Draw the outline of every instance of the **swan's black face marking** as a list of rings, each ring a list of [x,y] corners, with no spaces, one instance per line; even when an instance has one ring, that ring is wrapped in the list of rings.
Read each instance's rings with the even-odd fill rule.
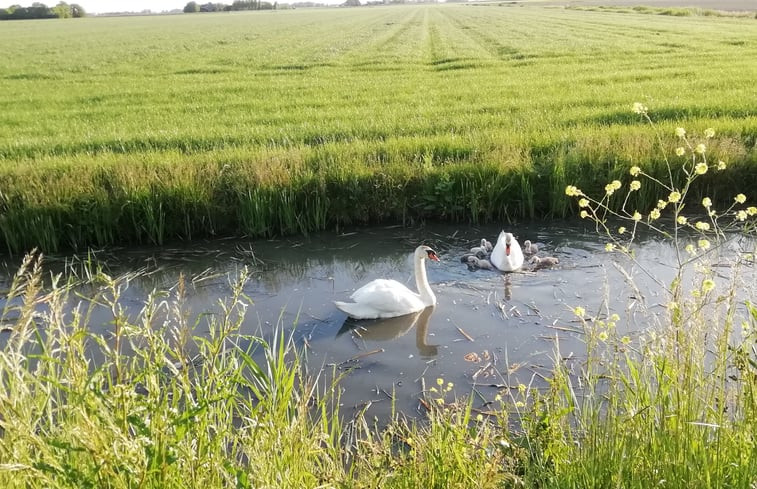
[[[440,261],[437,255],[433,250],[429,249],[425,251],[426,252],[429,259],[433,261]]]

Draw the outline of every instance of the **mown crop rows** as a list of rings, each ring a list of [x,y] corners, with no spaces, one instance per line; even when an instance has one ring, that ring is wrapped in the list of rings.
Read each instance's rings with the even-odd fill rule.
[[[729,163],[730,175],[723,182],[756,182],[757,98],[757,21],[748,18],[676,17],[535,7],[428,6],[314,10],[4,23],[0,32],[4,55],[0,60],[0,241],[13,252],[39,246],[49,250],[119,242],[153,242],[215,234],[240,233],[264,236],[386,220],[415,220],[429,217],[473,221],[570,214],[562,189],[568,182],[590,190],[637,163],[654,173],[664,156],[672,157],[673,129],[680,125],[697,134],[712,126],[717,134],[707,151]],[[659,125],[668,154],[661,152],[651,128],[629,109],[634,101],[644,102]],[[718,187],[705,190],[717,199]]]

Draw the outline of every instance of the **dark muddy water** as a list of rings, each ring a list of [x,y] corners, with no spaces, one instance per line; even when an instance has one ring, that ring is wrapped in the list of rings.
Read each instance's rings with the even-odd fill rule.
[[[665,313],[663,291],[643,270],[651,271],[655,278],[667,284],[673,276],[674,251],[669,245],[654,239],[640,240],[637,249],[638,264],[628,267],[639,288],[630,288],[614,263],[627,265],[619,255],[605,252],[604,242],[590,229],[577,224],[549,223],[504,228],[520,239],[541,243],[540,256],[556,256],[560,263],[553,268],[531,271],[528,266],[516,273],[469,269],[459,258],[483,237],[494,241],[501,227],[426,226],[419,228],[371,228],[343,234],[327,233],[309,237],[265,241],[227,240],[199,243],[177,248],[130,249],[101,252],[96,258],[114,275],[141,269],[123,293],[123,304],[138,314],[149,291],[174,287],[180,274],[187,276],[187,306],[195,316],[218,310],[218,300],[229,294],[229,280],[246,267],[253,271],[244,291],[252,301],[242,328],[242,333],[270,335],[277,325],[292,333],[298,346],[304,349],[310,371],[343,372],[341,401],[345,415],[365,408],[368,414],[383,418],[395,408],[411,417],[419,412],[419,397],[424,389],[434,385],[439,377],[454,384],[455,394],[468,394],[473,387],[477,391],[476,406],[481,408],[499,392],[522,383],[540,386],[556,355],[581,362],[584,350],[580,326],[571,309],[584,306],[589,316],[603,317],[616,312],[621,318],[618,324],[619,333],[633,335],[649,326],[656,315]],[[345,300],[357,287],[376,278],[393,278],[415,289],[411,259],[414,248],[422,242],[435,248],[442,262],[427,262],[428,277],[439,304],[419,314],[387,320],[353,321],[334,307],[333,300]],[[49,257],[46,267],[52,270],[82,270],[77,261],[67,257]],[[109,312],[96,306],[91,328],[108,333]],[[206,326],[201,318],[197,325],[200,335]],[[639,307],[639,293],[644,296],[646,308]],[[9,270],[18,264],[7,258]],[[0,333],[0,343],[10,333]],[[92,292],[84,287],[82,297]]]

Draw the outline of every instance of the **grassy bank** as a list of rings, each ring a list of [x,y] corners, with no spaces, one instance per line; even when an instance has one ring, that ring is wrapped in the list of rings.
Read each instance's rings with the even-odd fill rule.
[[[200,318],[190,317],[183,304],[191,279],[144,297],[140,312],[134,309],[134,297],[121,298],[130,277],[113,278],[92,269],[89,290],[96,300],[79,304],[71,283],[61,281],[42,290],[43,262],[28,256],[9,291],[7,305],[0,318],[5,342],[0,354],[0,486],[10,488],[259,487],[458,488],[483,487],[600,488],[610,487],[751,488],[757,471],[757,308],[742,297],[754,297],[753,258],[735,258],[729,275],[711,288],[700,279],[713,271],[704,252],[690,265],[700,271],[683,285],[679,312],[659,313],[657,302],[672,290],[646,291],[626,304],[613,300],[597,312],[575,307],[576,321],[565,326],[585,338],[586,352],[562,353],[556,340],[553,366],[538,370],[548,382],[546,388],[509,382],[504,364],[500,386],[466,397],[465,387],[432,378],[424,379],[418,395],[427,417],[411,422],[399,414],[387,423],[376,424],[359,413],[345,419],[339,414],[339,384],[325,380],[331,372],[307,370],[289,338],[271,330],[258,337],[239,333],[245,312],[256,307],[244,293],[247,271],[231,278],[230,294]],[[90,324],[90,306],[111,310],[109,334],[94,333],[98,325]],[[624,321],[638,321],[640,312],[651,321],[638,335],[622,336],[617,331]],[[200,338],[194,328],[209,332]]]
[[[0,37],[5,52],[0,62],[0,246],[17,253],[38,246],[47,251],[123,242],[145,243],[223,234],[275,235],[379,221],[410,221],[431,217],[475,222],[569,214],[561,193],[567,183],[598,189],[632,163],[656,172],[662,163],[649,127],[628,109],[637,100],[652,106],[664,135],[683,124],[693,132],[713,127],[718,135],[709,145],[732,169],[720,188],[708,187],[703,190],[716,197],[737,182],[757,182],[755,95],[757,26],[753,18],[679,17],[527,7],[420,6],[153,17],[80,19],[75,22],[17,22],[4,24]]]

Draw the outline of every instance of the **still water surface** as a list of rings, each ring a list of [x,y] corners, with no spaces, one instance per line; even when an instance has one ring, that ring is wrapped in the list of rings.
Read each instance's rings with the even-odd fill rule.
[[[483,407],[498,393],[522,383],[541,387],[556,355],[581,363],[584,348],[579,324],[571,310],[582,305],[590,316],[620,314],[619,333],[634,335],[649,325],[649,312],[663,314],[665,297],[638,266],[629,268],[641,289],[631,290],[613,263],[622,258],[604,251],[604,244],[592,230],[575,223],[548,223],[506,228],[522,241],[526,239],[542,244],[538,255],[558,257],[560,263],[555,268],[505,274],[497,271],[470,270],[459,258],[484,237],[494,241],[501,227],[464,227],[448,225],[429,225],[419,228],[371,228],[343,234],[325,233],[303,238],[289,238],[267,241],[229,240],[195,243],[178,248],[149,248],[103,251],[98,257],[112,275],[142,270],[123,293],[123,303],[137,315],[149,291],[174,287],[181,273],[189,279],[187,305],[194,316],[218,311],[218,300],[229,295],[229,281],[246,266],[252,271],[252,279],[245,285],[245,294],[252,300],[241,333],[270,335],[277,325],[292,333],[298,346],[304,349],[310,371],[335,369],[345,375],[341,383],[343,415],[365,409],[369,415],[385,418],[394,408],[410,416],[420,413],[419,395],[441,378],[454,384],[455,394],[467,394],[476,388],[476,406]],[[355,322],[334,307],[333,300],[346,300],[354,290],[374,278],[393,278],[415,289],[411,254],[418,243],[433,246],[442,262],[427,262],[428,277],[439,304],[415,315],[385,320]],[[649,238],[640,242],[636,253],[642,265],[667,284],[673,275],[674,254],[670,245]],[[105,308],[96,308],[91,328],[107,334],[110,318]],[[46,265],[52,271],[72,262],[69,257],[50,257]],[[650,308],[645,314],[637,305],[640,290]],[[7,339],[8,331],[0,333],[0,343]],[[7,258],[8,269],[18,264]],[[201,335],[204,326],[202,320],[197,324]]]

